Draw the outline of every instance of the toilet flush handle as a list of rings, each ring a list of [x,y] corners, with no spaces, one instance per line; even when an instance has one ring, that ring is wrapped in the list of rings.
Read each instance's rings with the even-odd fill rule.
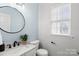
[[[52,41],[51,43],[53,44],[57,44],[56,43]]]

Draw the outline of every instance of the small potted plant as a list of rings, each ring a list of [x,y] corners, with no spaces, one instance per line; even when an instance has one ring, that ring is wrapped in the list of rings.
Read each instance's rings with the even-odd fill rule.
[[[27,43],[28,35],[26,34],[22,35],[20,37],[21,40],[21,43],[25,45]]]

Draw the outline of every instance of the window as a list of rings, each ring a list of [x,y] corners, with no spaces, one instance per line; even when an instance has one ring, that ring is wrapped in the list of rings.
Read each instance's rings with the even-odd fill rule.
[[[70,25],[71,15],[71,8],[70,4],[67,4],[56,8],[53,10],[52,11],[52,16],[51,14],[52,18],[51,16],[52,22],[52,34],[66,35],[70,35],[70,27],[71,23]]]

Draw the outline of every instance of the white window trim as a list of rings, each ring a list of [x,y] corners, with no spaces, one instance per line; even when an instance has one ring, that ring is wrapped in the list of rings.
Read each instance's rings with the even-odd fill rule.
[[[51,35],[60,36],[65,36],[72,37],[71,32],[71,16],[70,14],[69,25],[69,34],[63,34],[59,33],[61,34],[55,33],[53,33],[51,32]],[[53,21],[52,20],[50,21],[51,25],[51,30],[52,32],[52,25]],[[71,11],[71,4],[68,5],[70,5],[70,9]],[[70,12],[70,13],[71,13],[72,12]]]

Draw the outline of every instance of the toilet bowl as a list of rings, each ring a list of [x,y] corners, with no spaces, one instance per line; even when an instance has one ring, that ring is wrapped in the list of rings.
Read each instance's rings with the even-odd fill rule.
[[[48,51],[45,49],[38,49],[36,53],[37,56],[48,56]]]
[[[39,56],[48,56],[48,51],[45,49],[39,49],[39,45],[40,41],[38,40],[33,40],[35,41],[31,41],[30,44],[36,45],[36,50],[37,48],[36,55]]]

